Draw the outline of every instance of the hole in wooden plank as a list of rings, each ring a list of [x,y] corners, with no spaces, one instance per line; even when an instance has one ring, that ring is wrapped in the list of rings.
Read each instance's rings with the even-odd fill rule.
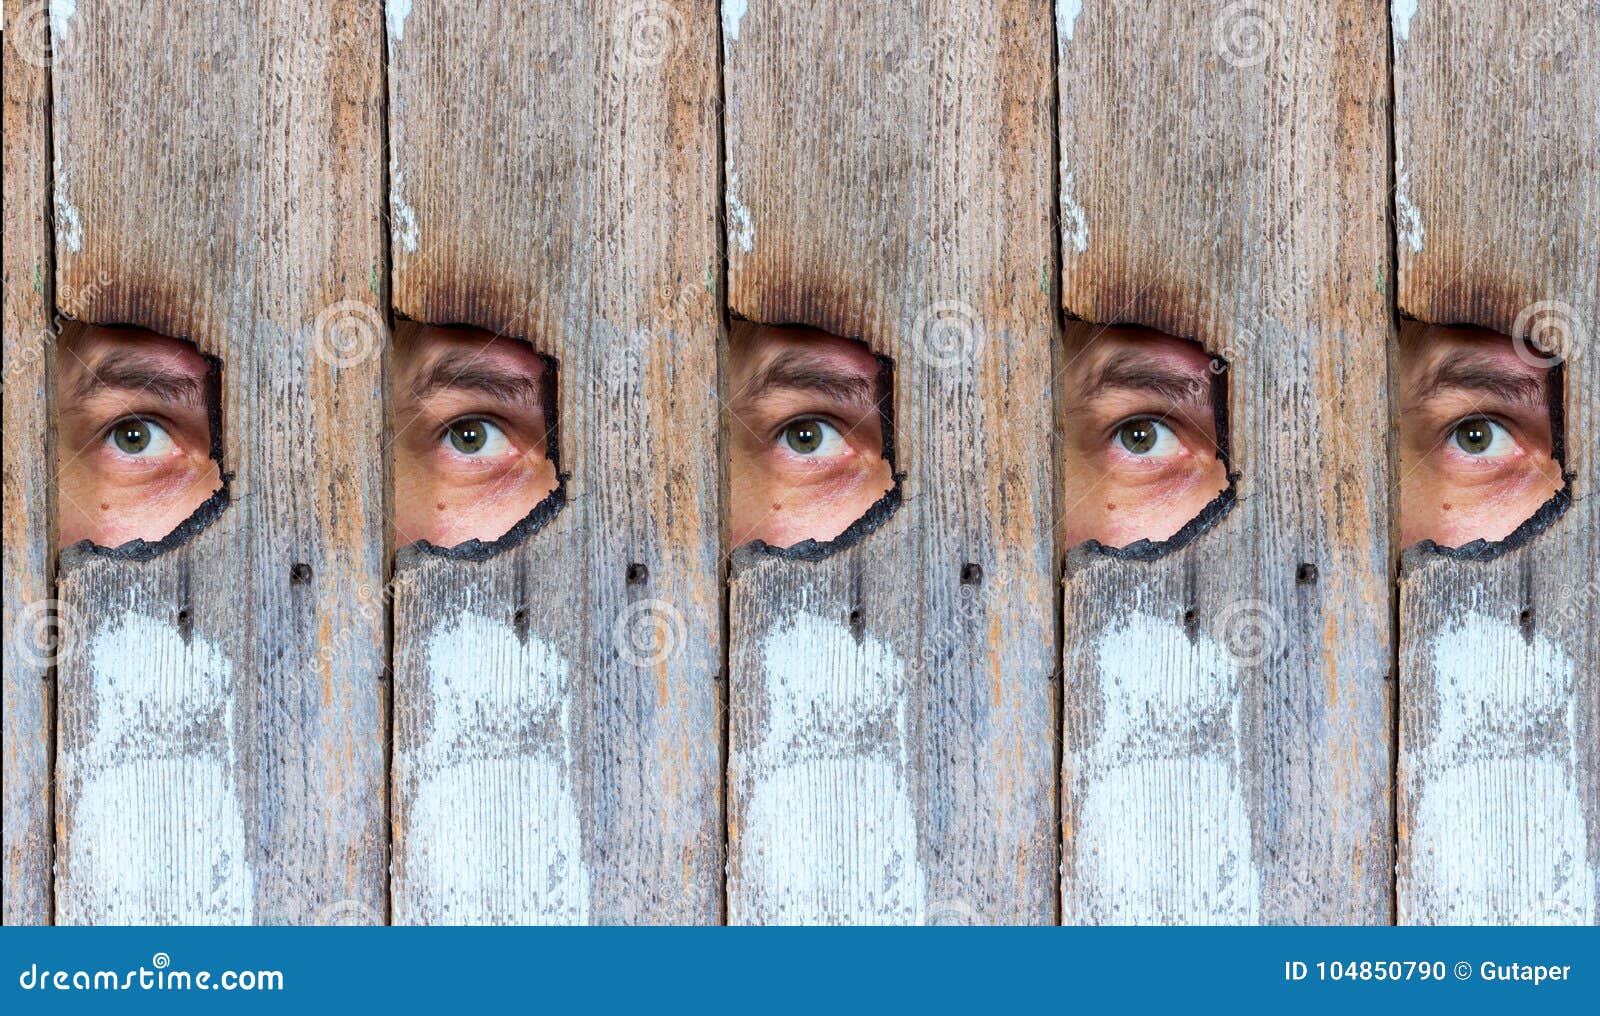
[[[401,320],[396,324],[390,446],[394,451],[396,541],[441,556],[482,561],[524,541],[552,519],[564,503],[566,475],[559,470],[557,361],[537,353],[529,342],[467,325],[443,326]]]
[[[1402,545],[1459,558],[1485,560],[1516,548],[1550,527],[1571,503],[1571,475],[1564,467],[1563,358],[1558,349],[1541,347],[1532,336],[1521,339],[1478,327],[1432,325],[1408,319],[1402,322],[1399,347],[1400,507]]]
[[[648,581],[649,570],[643,563],[635,562],[628,565],[625,576],[627,584],[634,586],[641,585]]]
[[[805,326],[761,324],[736,319],[730,332],[725,406],[730,496],[730,530],[733,544],[784,557],[817,560],[852,545],[881,526],[899,508],[902,477],[893,470],[893,367],[889,359],[875,356],[863,342]]]
[[[56,364],[56,474],[58,478],[60,546],[127,559],[146,560],[183,543],[210,525],[228,505],[230,475],[222,468],[221,361],[203,354],[189,341],[133,326],[91,324],[68,321],[59,337]]]
[[[977,563],[967,563],[962,566],[960,574],[960,580],[963,585],[974,586],[982,583],[983,576],[983,568]]]
[[[1068,544],[1128,559],[1154,559],[1176,550],[1212,527],[1233,506],[1237,479],[1229,466],[1227,414],[1227,362],[1207,354],[1198,342],[1131,325],[1102,326],[1079,323],[1067,330],[1067,364],[1062,374],[1061,425],[1058,436],[1064,534]]]
[[[302,586],[308,584],[313,576],[312,566],[303,562],[299,562],[292,565],[290,571],[291,585]]]
[[[1319,571],[1316,565],[1307,561],[1298,565],[1296,572],[1296,580],[1298,584],[1303,585],[1315,584],[1319,577]]]

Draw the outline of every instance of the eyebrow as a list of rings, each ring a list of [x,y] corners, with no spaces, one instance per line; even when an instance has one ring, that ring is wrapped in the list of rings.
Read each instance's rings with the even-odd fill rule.
[[[129,351],[112,351],[92,368],[85,367],[86,373],[76,386],[76,395],[80,400],[89,398],[104,390],[118,390],[145,393],[164,401],[197,405],[203,403],[203,385],[201,379],[172,367],[162,360]]]
[[[483,361],[477,353],[454,351],[444,354],[412,389],[417,399],[424,399],[442,390],[472,390],[505,402],[528,402],[538,400],[542,395],[541,379],[522,371]]]
[[[875,406],[883,395],[880,375],[865,376],[858,372],[838,367],[818,358],[791,350],[780,353],[762,368],[745,388],[744,397],[755,401],[775,390],[809,391],[843,402],[865,407]]]
[[[1446,389],[1473,392],[1512,403],[1535,407],[1548,405],[1548,379],[1519,371],[1507,369],[1495,358],[1469,353],[1449,358],[1438,364],[1418,387],[1418,398],[1427,399]]]
[[[1202,404],[1210,400],[1211,388],[1208,378],[1204,384],[1192,373],[1141,355],[1130,350],[1115,353],[1100,369],[1088,387],[1085,398],[1092,398],[1108,390],[1132,390],[1149,392],[1174,403]]]

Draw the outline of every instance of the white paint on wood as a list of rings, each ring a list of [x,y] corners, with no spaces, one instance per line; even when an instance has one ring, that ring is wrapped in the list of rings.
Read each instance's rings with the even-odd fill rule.
[[[739,38],[740,25],[747,11],[747,0],[723,0],[721,11],[723,38],[725,47]]]
[[[1068,885],[1068,896],[1096,898],[1095,911],[1114,923],[1249,923],[1258,920],[1262,877],[1253,860],[1251,831],[1241,774],[1241,679],[1238,661],[1207,634],[1191,637],[1179,623],[1139,611],[1102,633],[1097,640],[1098,718],[1091,743],[1075,749],[1086,785],[1076,838],[1076,886]]]
[[[737,246],[744,254],[753,251],[755,231],[751,214],[739,198],[739,174],[729,168],[726,198],[728,222],[728,242]]]
[[[186,639],[168,622],[129,611],[95,632],[88,642],[94,718],[86,743],[67,752],[63,775],[78,789],[70,809],[60,916],[61,923],[130,924],[250,923],[257,880],[248,859],[238,786],[232,665],[216,644],[195,634]]]
[[[1410,175],[1405,166],[1403,156],[1397,156],[1395,201],[1396,213],[1396,228],[1399,243],[1408,248],[1413,253],[1421,253],[1425,245],[1425,228],[1421,215],[1409,196]]]
[[[918,836],[909,780],[908,675],[902,660],[886,643],[865,634],[860,640],[839,620],[801,607],[794,617],[768,631],[762,641],[766,700],[765,723],[747,763],[755,784],[743,821],[741,880],[747,884],[730,893],[730,899],[769,921],[779,923],[902,924],[919,922],[925,914],[927,877],[918,860]]]
[[[386,9],[386,21],[390,45],[398,43],[403,39],[405,23],[412,10],[412,0],[387,0]]]
[[[1072,250],[1080,254],[1088,251],[1089,233],[1086,213],[1074,196],[1074,172],[1068,168],[1066,161],[1063,157],[1061,172],[1061,207],[1063,230]]]
[[[1409,40],[1410,23],[1417,12],[1418,4],[1417,0],[1392,0],[1391,7],[1393,29],[1396,40]]]
[[[68,29],[68,24],[76,12],[76,0],[50,0],[49,7],[49,18],[52,31],[58,36],[63,35]]]
[[[436,628],[427,639],[428,700],[432,710],[421,746],[396,761],[401,774],[414,775],[418,788],[403,832],[404,884],[395,894],[397,922],[580,924],[588,921],[592,874],[583,857],[580,815],[573,783],[574,754],[568,661],[552,644],[533,634],[524,643],[510,625],[469,611]],[[425,907],[425,915],[408,912],[413,905]]]
[[[419,249],[420,231],[416,214],[404,197],[405,173],[391,164],[392,177],[391,198],[393,215],[392,234],[394,242],[408,253],[415,253]]]
[[[1061,39],[1069,41],[1074,38],[1075,23],[1082,9],[1082,0],[1058,0],[1056,8],[1058,34]]]
[[[71,253],[81,252],[83,245],[83,231],[81,215],[69,198],[69,171],[57,163],[54,173],[54,198],[56,218],[55,231],[57,243],[62,245]]]
[[[1441,923],[1594,924],[1600,869],[1587,856],[1587,832],[1577,777],[1580,772],[1575,664],[1560,644],[1537,632],[1528,637],[1508,620],[1473,610],[1438,633],[1429,647],[1438,702],[1432,729],[1404,733],[1416,746],[1409,779],[1420,795],[1410,839],[1410,870],[1399,891],[1402,924],[1421,914]]]

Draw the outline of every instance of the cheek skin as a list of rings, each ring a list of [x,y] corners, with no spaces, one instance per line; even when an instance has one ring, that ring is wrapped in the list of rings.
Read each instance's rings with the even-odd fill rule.
[[[853,454],[845,465],[808,477],[797,471],[766,465],[760,460],[771,451],[755,451],[741,446],[736,448],[729,474],[732,502],[731,537],[735,546],[759,540],[775,547],[789,547],[809,539],[825,542],[836,538],[873,506],[893,485],[890,465],[880,456]]]
[[[1141,476],[1131,470],[1093,464],[1095,456],[1078,451],[1069,455],[1064,478],[1070,499],[1065,514],[1065,537],[1069,546],[1094,540],[1109,547],[1124,547],[1141,540],[1163,541],[1171,538],[1226,488],[1227,480],[1223,462],[1213,456],[1190,455],[1177,469],[1160,471],[1160,476]]]
[[[1507,470],[1505,474],[1475,479],[1436,460],[1436,454],[1422,455],[1402,451],[1401,520],[1401,545],[1410,546],[1429,539],[1444,547],[1459,547],[1479,539],[1497,541],[1507,538],[1536,512],[1561,486],[1555,479],[1560,471],[1551,457],[1530,455]]]
[[[90,448],[62,468],[59,485],[59,546],[66,547],[86,539],[99,546],[113,547],[138,539],[155,542],[166,537],[222,485],[217,463],[208,456],[182,455],[155,476],[121,477],[96,461],[97,450]]]
[[[476,539],[489,542],[502,538],[554,490],[558,483],[554,464],[545,456],[525,455],[511,467],[475,481],[449,476],[428,465],[426,455],[403,449],[396,458],[396,539],[401,546],[423,540],[437,546],[450,547]]]

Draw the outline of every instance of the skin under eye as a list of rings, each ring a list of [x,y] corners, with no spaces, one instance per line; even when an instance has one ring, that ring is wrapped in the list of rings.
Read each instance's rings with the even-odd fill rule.
[[[1117,427],[1113,439],[1116,445],[1125,453],[1141,458],[1151,459],[1168,457],[1177,453],[1181,446],[1176,434],[1164,423],[1152,417],[1140,417],[1125,421]]]
[[[793,421],[785,426],[779,438],[784,447],[796,454],[810,458],[826,457],[837,453],[844,445],[844,438],[834,426],[819,418],[804,418]]]
[[[166,429],[154,421],[140,417],[125,417],[112,425],[106,433],[105,442],[116,453],[131,458],[156,459],[173,454],[176,449],[176,444]]]
[[[461,455],[477,458],[489,458],[507,454],[510,450],[510,442],[503,430],[495,424],[481,417],[464,417],[448,424],[443,439],[450,448]]]
[[[1504,426],[1486,417],[1477,417],[1464,420],[1458,424],[1451,433],[1450,440],[1459,451],[1475,458],[1500,458],[1514,454],[1517,448],[1516,441]]]

